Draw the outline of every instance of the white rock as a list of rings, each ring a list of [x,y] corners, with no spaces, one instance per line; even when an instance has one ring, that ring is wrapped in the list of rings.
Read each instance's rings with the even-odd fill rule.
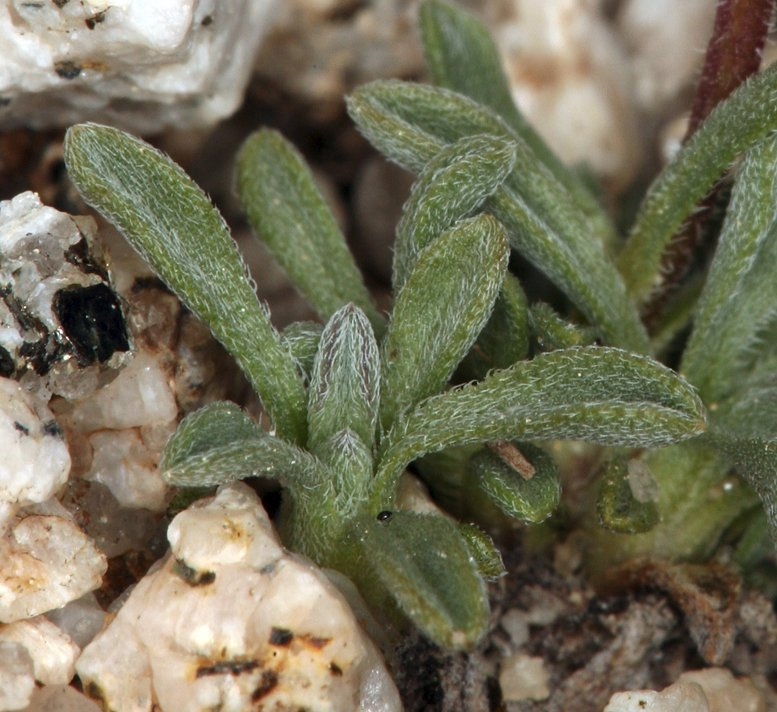
[[[49,611],[45,616],[50,620],[70,638],[79,648],[83,648],[93,639],[103,626],[107,615],[98,604],[94,594],[89,593],[59,608]]]
[[[256,50],[268,26],[275,0],[139,0],[31,2],[8,0],[0,4],[0,34],[3,38],[3,51],[0,57],[0,127],[23,125],[37,127],[69,124],[86,119],[106,121],[141,132],[158,131],[166,126],[209,126],[232,113],[240,103]]]
[[[71,686],[54,685],[38,688],[34,691],[24,712],[101,712],[100,707]]]
[[[88,398],[75,403],[73,410],[68,416],[68,422],[82,432],[88,432],[99,429],[125,429],[170,422],[176,418],[178,411],[172,388],[167,375],[158,360],[148,352],[140,351],[112,382],[95,392]]]
[[[33,671],[35,679],[44,685],[67,684],[73,678],[75,661],[81,650],[60,628],[43,616],[38,616],[33,618],[16,622],[0,627],[0,642],[15,643],[26,649],[33,663]]]
[[[26,392],[17,382],[0,377],[0,452],[4,453],[0,461],[0,532],[19,507],[46,501],[66,482],[71,463],[67,447],[52,414],[44,402]]]
[[[602,17],[598,3],[593,0],[515,0],[509,4],[511,16],[500,19],[493,31],[504,58],[515,101],[531,123],[564,162],[571,165],[584,164],[616,188],[625,185],[634,174],[639,158],[639,139],[626,66],[627,58],[614,34]]]
[[[678,679],[678,683],[696,683],[701,686],[707,698],[710,712],[730,712],[734,710],[738,712],[766,712],[766,703],[758,690],[748,678],[735,678],[729,670],[724,668],[706,668],[706,669],[684,672]]]
[[[711,712],[707,699],[700,685],[694,682],[678,682],[659,692],[647,690],[614,693],[603,712]]]
[[[166,487],[157,468],[160,453],[160,449],[149,450],[141,437],[140,430],[135,428],[119,431],[99,430],[89,435],[88,439],[94,451],[91,467],[86,477],[97,481],[105,485],[123,507],[132,509],[143,508],[155,511],[164,511]]]
[[[503,699],[507,702],[529,700],[539,701],[547,699],[550,694],[548,683],[548,674],[545,668],[543,659],[539,657],[533,657],[523,654],[514,654],[502,661],[499,677],[499,681]]]
[[[24,647],[16,643],[0,642],[0,710],[6,711],[26,709],[35,688],[35,681],[32,658]]]
[[[658,111],[668,102],[673,99],[696,77],[697,71],[703,60],[706,46],[712,29],[716,4],[716,0],[686,0],[680,4],[672,0],[626,0],[621,6],[618,17],[618,23],[621,35],[631,55],[631,68],[633,88],[637,100],[642,107],[650,111]],[[671,17],[673,21],[667,23],[667,17]]]
[[[256,706],[260,699],[265,709],[367,710],[381,712],[401,709],[397,693],[375,648],[358,626],[342,597],[322,573],[305,560],[286,553],[279,544],[255,494],[246,486],[239,483],[220,488],[216,498],[195,505],[177,516],[168,530],[173,553],[137,585],[111,624],[84,651],[76,666],[81,680],[99,692],[106,705],[117,712],[146,712],[156,703],[161,710],[181,712],[215,708],[236,712]]]
[[[8,623],[32,617],[64,605],[99,587],[107,566],[106,558],[68,517],[49,514],[25,514],[17,516],[0,542],[0,616],[0,622]]]

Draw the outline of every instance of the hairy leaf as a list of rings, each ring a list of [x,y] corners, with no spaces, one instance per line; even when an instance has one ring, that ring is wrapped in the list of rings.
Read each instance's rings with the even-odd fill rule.
[[[264,129],[250,135],[237,157],[237,189],[254,230],[267,245],[293,282],[321,317],[326,320],[340,307],[351,301],[365,311],[376,328],[382,321],[371,300],[343,236],[310,171],[297,150],[276,131]]]
[[[380,364],[377,345],[371,327],[364,313],[351,303],[336,311],[324,328],[312,371],[308,407],[308,449],[317,454],[320,446],[341,431],[347,430],[358,436],[369,451],[373,445],[377,421],[380,386]]]
[[[713,403],[729,395],[742,385],[742,374],[764,344],[760,340],[762,330],[777,314],[777,158],[777,137],[771,136],[748,152],[739,169],[730,205],[694,322],[694,329],[682,360],[682,371],[698,389],[707,402]]]
[[[627,298],[624,284],[614,265],[607,257],[600,242],[594,236],[594,227],[563,186],[496,114],[466,97],[440,88],[395,81],[378,81],[359,88],[347,101],[352,118],[369,140],[387,156],[409,170],[420,171],[447,144],[466,136],[485,134],[514,140],[517,155],[516,166],[507,180],[486,203],[486,208],[505,225],[511,244],[562,289],[596,327],[608,343],[641,352],[647,351],[649,346],[646,334],[633,305]]]
[[[467,546],[455,524],[443,517],[397,511],[381,513],[377,518],[362,521],[357,532],[358,539],[375,574],[397,602],[402,610],[432,642],[450,649],[465,649],[473,647],[484,634],[488,623],[489,609],[485,586]]]
[[[577,346],[590,345],[595,341],[595,336],[589,328],[584,328],[566,321],[551,307],[545,303],[539,302],[531,306],[529,312],[529,319],[539,350],[549,351]]]
[[[671,370],[648,358],[607,347],[581,347],[542,354],[531,361],[521,362],[508,369],[493,372],[484,380],[426,399],[399,421],[386,438],[381,454],[372,500],[373,507],[384,506],[391,502],[396,479],[407,464],[422,455],[456,445],[497,440],[581,439],[603,444],[645,447],[667,444],[696,436],[705,430],[706,412],[694,390]]]
[[[117,129],[93,124],[80,124],[68,130],[65,140],[65,159],[70,176],[84,199],[118,228],[132,245],[188,307],[207,324],[215,336],[235,358],[260,396],[279,433],[294,441],[303,442],[305,432],[305,395],[294,361],[271,324],[266,309],[257,298],[245,266],[222,218],[205,195],[175,163],[148,144]]]
[[[621,533],[635,534],[650,531],[658,522],[660,517],[658,507],[658,486],[649,469],[643,462],[623,456],[615,456],[606,465],[601,477],[597,506],[600,524],[607,529]]]
[[[494,582],[498,580],[507,573],[504,566],[501,555],[490,536],[477,526],[470,523],[458,523],[458,530],[467,545],[471,558],[475,561],[481,576],[487,581]]]
[[[578,205],[597,225],[597,233],[609,240],[614,236],[614,230],[607,217],[584,184],[564,166],[516,107],[508,81],[503,69],[500,54],[487,28],[474,17],[453,5],[437,0],[427,0],[420,5],[419,23],[427,61],[436,84],[465,95],[495,111],[573,196]]]
[[[777,66],[773,65],[751,78],[715,108],[697,131],[654,182],[642,205],[627,242],[618,259],[618,264],[632,298],[641,301],[646,300],[661,278],[659,267],[665,247],[697,205],[738,156],[777,128]]]
[[[381,402],[381,425],[386,430],[402,410],[439,391],[449,379],[458,364],[470,348],[489,317],[504,277],[507,265],[508,249],[503,229],[491,216],[481,215],[459,223],[427,246],[419,257],[402,290],[397,295],[390,322],[382,347]]]
[[[400,291],[421,251],[459,220],[468,216],[485,201],[507,177],[515,161],[515,152],[511,142],[499,137],[487,136],[473,136],[464,138],[445,147],[423,168],[414,184],[410,197],[404,207],[404,212],[397,229],[397,237],[394,248],[393,283],[395,292]]]
[[[320,323],[309,321],[300,321],[289,324],[283,331],[281,335],[283,344],[287,347],[297,364],[299,370],[308,379],[312,370],[323,328]]]
[[[552,458],[539,448],[526,443],[517,446],[511,443],[500,442],[485,448],[474,455],[469,462],[468,469],[477,478],[480,489],[507,515],[528,523],[539,523],[548,518],[556,509],[560,500],[561,488],[558,470]]]

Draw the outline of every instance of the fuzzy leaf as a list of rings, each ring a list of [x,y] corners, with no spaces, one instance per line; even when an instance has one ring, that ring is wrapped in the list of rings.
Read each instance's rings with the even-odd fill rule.
[[[308,379],[312,370],[323,328],[320,323],[308,321],[300,321],[289,324],[281,334],[282,341],[295,360],[299,370]]]
[[[516,166],[507,180],[486,203],[485,208],[504,224],[511,244],[567,294],[609,343],[645,353],[649,347],[646,334],[633,305],[627,298],[624,284],[615,267],[605,254],[601,242],[594,237],[595,228],[580,210],[566,189],[534,155],[527,145],[493,112],[463,96],[440,88],[395,81],[378,81],[359,88],[347,101],[351,117],[369,140],[388,157],[407,169],[418,172],[446,145],[465,136],[485,134],[514,140],[517,155]]]
[[[503,229],[491,216],[481,215],[459,223],[427,246],[419,257],[402,290],[397,295],[390,322],[382,347],[381,400],[381,425],[386,430],[402,410],[439,391],[449,379],[458,364],[472,345],[488,319],[503,280],[507,264],[508,248]]]
[[[406,465],[422,455],[458,445],[496,440],[528,440],[579,439],[603,444],[644,447],[663,445],[693,437],[705,431],[706,413],[694,390],[671,370],[648,358],[607,347],[580,347],[542,354],[531,361],[521,362],[508,369],[493,372],[484,380],[427,399],[398,421],[385,440],[371,500],[375,508],[390,504],[397,479]]]
[[[295,285],[325,321],[339,308],[350,301],[359,306],[377,327],[382,321],[371,300],[343,236],[310,171],[297,150],[276,131],[264,129],[250,135],[237,157],[237,189],[254,230],[267,245]]]
[[[742,375],[764,345],[760,333],[777,315],[777,154],[777,136],[763,141],[748,152],[738,172],[732,197],[694,323],[694,330],[683,357],[682,370],[708,403],[713,403],[729,395],[742,385]]]
[[[259,436],[234,439],[224,444],[195,452],[162,470],[162,478],[169,484],[184,487],[204,487],[221,484],[249,477],[264,477],[276,479],[295,497],[303,494],[309,497],[332,480],[332,474],[325,465],[307,452],[288,442],[264,433]]]
[[[382,513],[378,518],[363,521],[358,528],[358,539],[378,579],[392,595],[402,610],[428,638],[440,646],[450,649],[465,649],[473,647],[484,634],[488,623],[489,609],[485,586],[467,546],[455,524],[440,516],[398,511],[391,513]]]
[[[440,235],[461,219],[468,216],[483,203],[507,177],[515,161],[515,153],[512,143],[502,138],[490,136],[475,136],[464,138],[445,147],[423,168],[414,184],[410,197],[404,207],[403,216],[397,228],[397,237],[394,248],[393,283],[395,293],[400,291],[421,251]]]
[[[365,314],[351,303],[337,310],[330,319],[322,332],[311,376],[308,409],[309,450],[316,453],[321,445],[341,431],[348,430],[357,435],[368,449],[372,449],[377,421],[380,383],[380,365],[377,344]]]
[[[65,160],[72,180],[86,201],[118,228],[161,278],[206,325],[235,358],[260,396],[279,433],[293,441],[304,442],[305,424],[305,393],[294,362],[271,324],[266,309],[257,298],[245,266],[222,218],[206,196],[176,164],[148,144],[117,129],[93,124],[80,124],[68,130],[65,140]]]
[[[620,456],[616,456],[606,464],[602,477],[597,503],[597,508],[600,524],[607,529],[620,533],[635,534],[648,532],[659,522],[658,497],[658,485],[646,465],[638,460]]]
[[[510,443],[499,443],[480,451],[471,458],[468,468],[478,481],[479,488],[507,515],[528,523],[539,523],[548,518],[556,509],[560,500],[561,488],[558,470],[552,458],[539,448],[525,443],[517,447]],[[529,469],[522,468],[514,462],[516,452]]]
[[[475,344],[463,361],[456,374],[464,380],[481,380],[490,370],[507,368],[528,355],[529,349],[529,318],[526,298],[517,278],[508,272],[487,323],[479,335]]]
[[[477,526],[470,523],[458,523],[457,527],[460,534],[466,543],[471,557],[476,563],[481,576],[488,582],[495,582],[507,573],[504,566],[501,555],[490,536]]]
[[[614,231],[608,219],[587,188],[560,161],[531,126],[515,105],[499,52],[487,28],[474,17],[453,5],[435,0],[428,0],[420,5],[419,24],[428,66],[437,85],[459,92],[495,111],[526,144],[535,155],[565,187],[575,199],[580,208],[597,224],[597,231],[611,239]]]
[[[654,182],[641,206],[639,214],[624,248],[618,258],[618,264],[632,298],[641,302],[648,298],[660,278],[660,264],[663,250],[700,201],[740,154],[777,129],[777,66],[773,65],[744,83],[710,113],[706,120]]]
[[[185,417],[176,430],[166,443],[160,465],[162,471],[175,467],[188,459],[202,454],[212,449],[233,443],[237,443],[263,436],[265,432],[242,409],[233,403],[224,401],[217,401],[206,405]]]
[[[595,340],[595,334],[591,333],[590,328],[584,328],[566,321],[551,307],[545,303],[539,302],[531,306],[529,312],[529,320],[540,351],[549,351],[593,344]]]

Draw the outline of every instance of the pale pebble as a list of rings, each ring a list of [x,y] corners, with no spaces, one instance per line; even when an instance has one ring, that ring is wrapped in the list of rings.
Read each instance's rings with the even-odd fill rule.
[[[26,708],[35,687],[35,681],[32,658],[24,647],[16,643],[4,642],[0,641],[0,710],[7,711],[22,710]]]
[[[80,653],[80,649],[67,634],[44,616],[38,616],[33,618],[14,622],[0,627],[0,642],[16,643],[26,649],[32,660],[35,679],[44,685],[67,684],[73,678],[75,661]]]
[[[503,699],[508,702],[529,700],[540,701],[547,699],[550,695],[548,674],[542,658],[518,653],[510,656],[502,660],[499,681]]]
[[[707,699],[701,686],[694,682],[678,682],[660,692],[649,690],[633,691],[614,693],[603,712],[711,712]]]
[[[0,62],[0,127],[69,125],[89,118],[140,132],[158,131],[165,127],[210,126],[234,112],[240,104],[255,53],[271,22],[275,0],[163,0],[151,3],[144,0],[124,0],[109,2],[28,3],[17,0],[0,3],[0,34],[5,40]]]
[[[72,687],[61,685],[52,685],[36,689],[31,696],[28,707],[23,712],[101,712],[100,707],[94,702]]]
[[[259,695],[265,707],[388,712],[401,709],[397,692],[375,648],[356,623],[348,605],[324,575],[307,561],[283,551],[255,494],[241,482],[222,487],[215,498],[197,503],[176,517],[169,530],[173,554],[137,584],[111,624],[87,646],[76,666],[82,681],[97,691],[115,712],[147,712],[156,703],[161,709],[185,712],[217,707],[227,712],[246,709],[252,696]]]
[[[64,605],[99,587],[107,567],[106,558],[71,520],[63,516],[31,514],[17,516],[0,542],[0,561],[4,562],[0,570],[0,622],[8,623],[32,617]]]

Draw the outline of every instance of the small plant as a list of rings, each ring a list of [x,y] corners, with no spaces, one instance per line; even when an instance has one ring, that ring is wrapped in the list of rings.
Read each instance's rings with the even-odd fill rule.
[[[87,202],[109,219],[232,354],[260,397],[274,428],[266,433],[233,403],[212,403],[184,419],[166,447],[161,467],[166,482],[183,487],[210,486],[249,476],[274,477],[285,490],[279,525],[287,546],[350,576],[374,608],[410,618],[433,641],[451,648],[469,648],[483,636],[489,618],[485,581],[503,573],[500,556],[489,537],[474,524],[405,509],[399,487],[404,470],[415,460],[432,490],[454,469],[467,470],[479,493],[506,514],[527,522],[543,521],[559,503],[559,476],[553,458],[536,443],[572,438],[617,448],[605,450],[599,511],[605,525],[621,531],[647,531],[635,538],[645,551],[676,558],[670,528],[707,506],[709,488],[721,485],[735,462],[774,513],[775,355],[774,320],[777,288],[768,276],[777,258],[773,169],[777,142],[767,134],[777,126],[777,69],[758,76],[718,109],[652,188],[623,251],[614,259],[615,229],[588,189],[547,150],[513,106],[491,39],[473,19],[435,0],[421,7],[422,34],[433,73],[445,89],[391,81],[368,84],[349,99],[349,111],[361,130],[386,156],[419,174],[397,229],[393,270],[394,303],[388,318],[375,308],[335,223],[300,156],[279,134],[263,129],[249,138],[237,158],[237,187],[251,223],[325,324],[298,323],[279,333],[272,327],[222,218],[199,188],[169,159],[142,141],[113,128],[84,123],[69,129],[64,146],[69,174]],[[707,282],[651,340],[637,309],[657,280],[662,248],[734,156],[755,144],[739,170],[732,205]],[[580,318],[574,324],[545,304],[531,303],[506,265],[511,247],[521,253],[565,293]],[[748,490],[739,489],[680,546],[680,556],[696,556],[710,538],[753,502]],[[684,378],[652,358],[696,309],[696,323],[682,362]],[[674,492],[690,492],[689,501],[678,501]]]

